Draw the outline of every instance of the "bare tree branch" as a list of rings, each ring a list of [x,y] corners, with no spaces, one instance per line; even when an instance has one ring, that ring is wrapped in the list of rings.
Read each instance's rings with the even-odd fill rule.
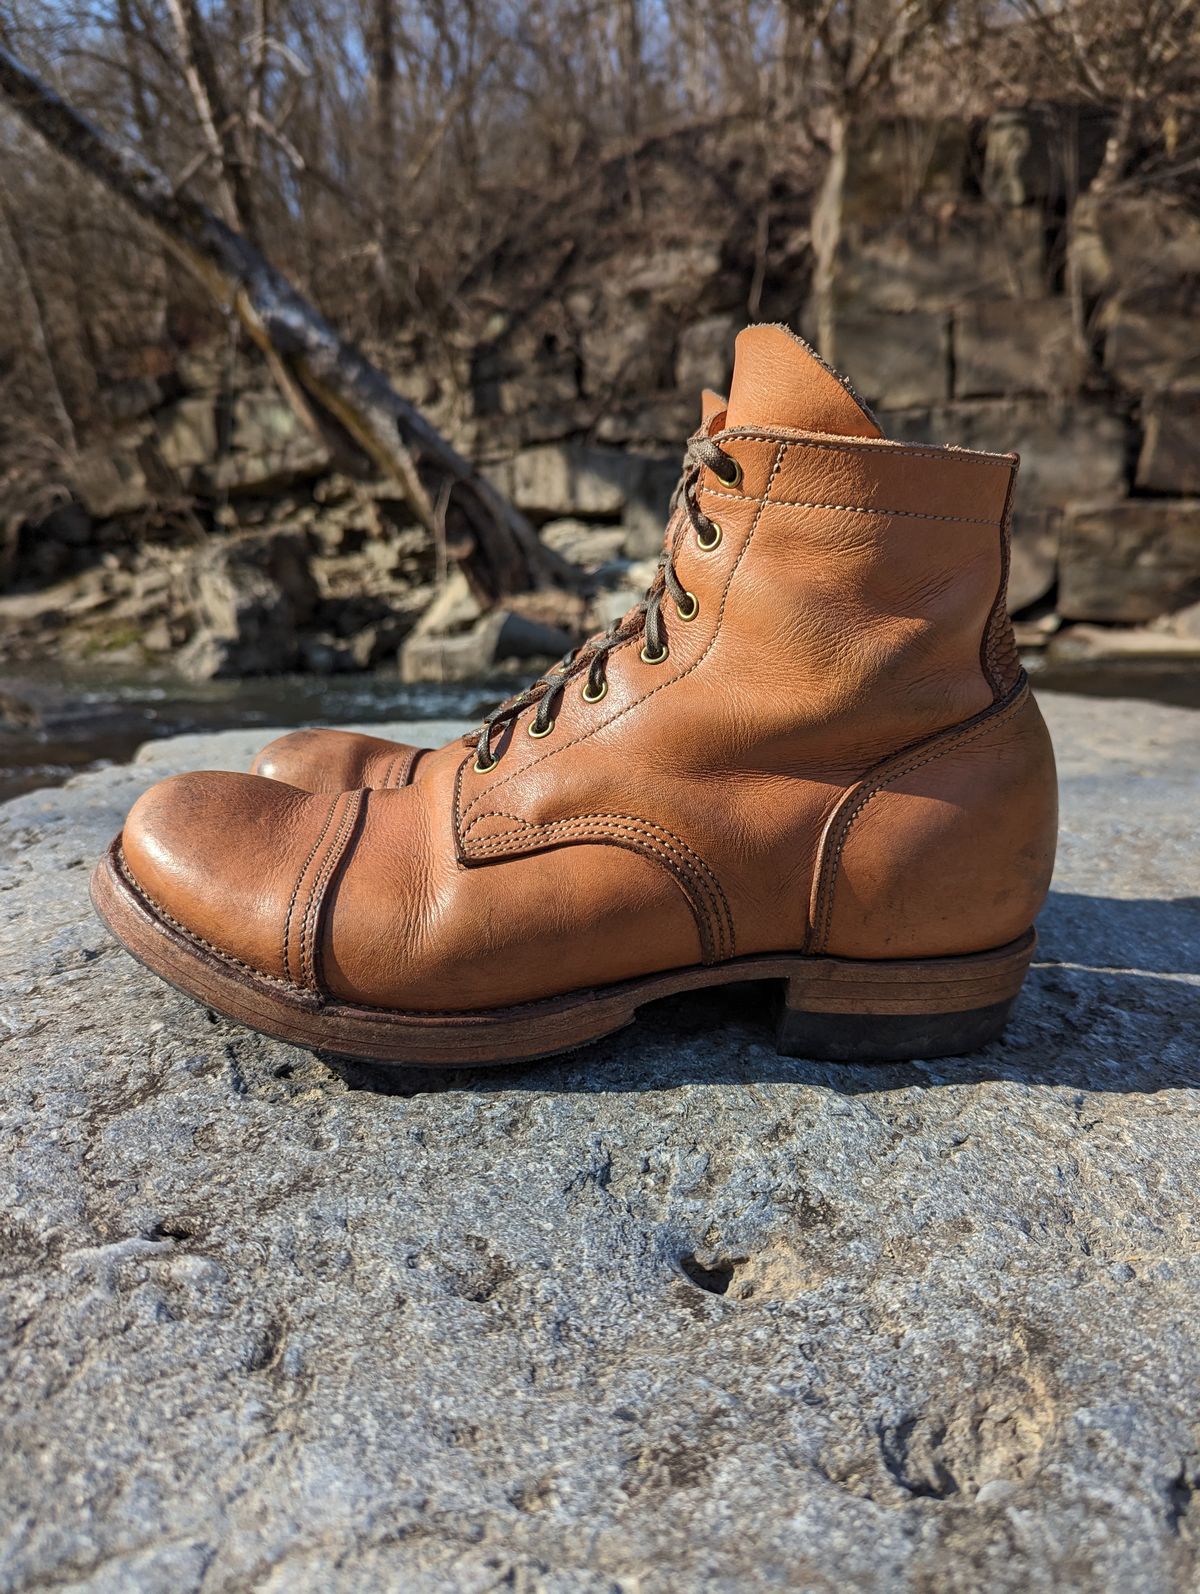
[[[398,486],[435,537],[439,528],[434,502],[444,480],[451,482],[446,521],[453,526],[452,547],[462,538],[475,557],[467,556],[468,572],[489,598],[553,584],[578,590],[582,578],[569,564],[542,546],[531,526],[391,385],[384,374],[351,344],[340,337],[251,242],[187,192],[178,192],[138,155],[99,130],[5,50],[0,47],[0,96],[61,155],[99,180],[153,226],[221,304],[231,304],[256,344],[276,357],[316,412]]]

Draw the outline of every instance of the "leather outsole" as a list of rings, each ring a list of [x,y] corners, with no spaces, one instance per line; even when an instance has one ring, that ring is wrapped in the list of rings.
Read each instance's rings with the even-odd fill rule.
[[[92,904],[111,932],[140,963],[188,996],[239,1023],[290,1044],[339,1056],[399,1065],[460,1067],[526,1062],[574,1049],[611,1034],[634,1022],[641,1007],[661,997],[746,981],[774,981],[782,988],[776,1045],[782,1054],[830,1060],[891,1061],[966,1054],[998,1038],[1027,971],[1037,941],[1033,930],[996,950],[955,957],[868,961],[785,953],[744,956],[716,964],[680,969],[510,1007],[458,1012],[404,1012],[338,1002],[255,971],[203,942],[170,919],[142,892],[124,865],[119,835],[97,865],[91,880]]]

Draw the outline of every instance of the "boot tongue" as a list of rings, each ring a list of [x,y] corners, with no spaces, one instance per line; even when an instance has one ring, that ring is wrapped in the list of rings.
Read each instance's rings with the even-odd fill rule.
[[[724,427],[728,429],[755,427],[797,430],[843,436],[879,438],[884,435],[872,416],[844,383],[808,345],[783,326],[763,324],[744,329],[736,339],[734,372]]]

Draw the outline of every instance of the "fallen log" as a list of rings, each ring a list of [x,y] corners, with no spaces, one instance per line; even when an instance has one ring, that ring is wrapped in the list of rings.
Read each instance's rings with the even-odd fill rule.
[[[381,473],[392,481],[430,533],[461,565],[475,591],[486,602],[552,586],[577,595],[587,586],[584,575],[541,543],[529,522],[471,466],[355,345],[341,337],[251,241],[184,188],[179,190],[141,155],[97,127],[6,50],[0,46],[0,95],[57,153],[101,182],[146,221],[225,309],[231,306],[267,359],[284,395],[307,424],[320,430],[351,474]]]

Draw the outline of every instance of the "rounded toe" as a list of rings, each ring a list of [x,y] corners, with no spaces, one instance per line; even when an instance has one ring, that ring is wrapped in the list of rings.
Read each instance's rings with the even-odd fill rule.
[[[177,775],[150,788],[132,807],[122,831],[121,849],[127,874],[160,915],[215,950],[272,977],[287,977],[284,925],[307,861],[329,824],[330,802],[258,776],[223,773]]]

